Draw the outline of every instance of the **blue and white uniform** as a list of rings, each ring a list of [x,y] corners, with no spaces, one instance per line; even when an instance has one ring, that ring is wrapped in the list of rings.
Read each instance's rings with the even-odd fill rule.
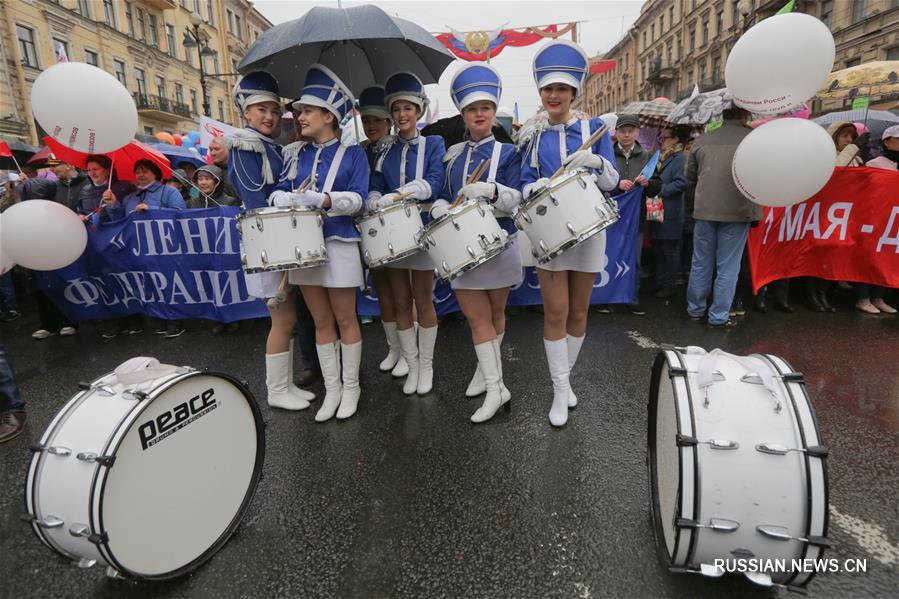
[[[377,156],[372,173],[369,192],[366,204],[367,209],[376,209],[379,204],[390,203],[396,194],[412,193],[409,197],[419,203],[423,224],[430,222],[429,211],[444,186],[445,176],[443,161],[445,146],[442,136],[423,136],[417,133],[414,138],[407,140],[398,135],[386,136],[375,145],[374,151]],[[385,85],[387,106],[398,100],[405,100],[417,105],[423,110],[427,104],[423,86],[418,78],[409,73],[400,73],[391,77]],[[433,270],[434,266],[426,252],[420,251],[411,256],[391,264],[387,267],[417,270]]]
[[[520,182],[520,157],[514,145],[499,143],[492,134],[479,140],[463,142],[453,146],[445,153],[446,181],[442,191],[432,210],[434,216],[442,214],[460,193],[468,199],[483,199],[494,205],[496,220],[512,239],[511,245],[498,256],[455,279],[451,283],[452,289],[499,289],[520,284],[523,279],[521,259],[517,245],[517,230],[511,216],[521,202]],[[489,65],[473,64],[460,69],[451,83],[451,94],[458,110],[463,111],[468,105],[481,100],[487,100],[498,106],[502,86],[498,75]],[[475,184],[467,184],[470,175],[482,162],[488,160],[490,165]],[[479,181],[488,185],[477,185]]]
[[[268,207],[267,199],[278,180],[278,175],[282,168],[281,148],[270,138],[250,127],[235,130],[227,139],[229,151],[227,176],[230,183],[245,210]],[[241,112],[253,104],[268,102],[280,103],[280,97],[276,81],[265,72],[253,72],[242,78],[236,85],[232,93],[235,104]],[[275,272],[244,274],[248,292],[251,296],[264,299],[277,296],[282,274]]]
[[[557,170],[564,164],[568,167],[583,166],[595,172],[600,190],[611,191],[618,185],[619,176],[614,166],[615,160],[610,131],[580,156],[573,155],[604,123],[601,118],[581,119],[573,117],[567,122],[555,125],[543,122],[519,139],[521,154],[521,182],[523,196],[526,200],[532,191],[543,187]],[[557,39],[543,48],[535,57],[534,72],[538,90],[552,83],[562,83],[579,90],[587,73],[587,59],[578,45]],[[603,231],[562,254],[539,268],[552,271],[571,270],[585,272],[600,272],[605,258],[605,232]],[[575,163],[565,162],[577,158]]]
[[[304,206],[322,209],[326,194],[332,203],[326,211],[323,227],[328,263],[324,266],[291,270],[289,276],[290,284],[338,288],[357,287],[363,285],[363,271],[358,247],[360,235],[353,222],[353,216],[361,212],[368,189],[370,172],[365,150],[359,145],[342,145],[339,136],[322,144],[301,141],[290,144],[283,149],[284,166],[274,191],[269,199],[276,206]],[[307,73],[303,94],[292,106],[298,110],[302,105],[319,107],[331,112],[339,121],[353,109],[354,98],[338,77],[323,65],[311,65]],[[308,179],[307,189],[301,193],[298,188]]]

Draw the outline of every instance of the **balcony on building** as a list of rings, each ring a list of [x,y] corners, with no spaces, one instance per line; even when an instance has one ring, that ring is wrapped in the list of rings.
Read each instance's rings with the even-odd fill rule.
[[[657,84],[663,84],[673,80],[676,75],[673,64],[669,60],[655,59],[657,60],[651,61],[647,78],[649,82]]]
[[[192,118],[190,106],[156,95],[142,94],[138,92],[134,94],[134,98],[139,114],[153,119],[175,123]]]
[[[176,0],[146,0],[145,3],[148,7],[155,8],[160,10],[177,9],[177,4]]]

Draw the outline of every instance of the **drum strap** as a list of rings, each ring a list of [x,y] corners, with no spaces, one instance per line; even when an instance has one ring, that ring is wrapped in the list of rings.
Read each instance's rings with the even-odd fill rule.
[[[580,122],[581,128],[580,126],[581,131],[582,143],[581,145],[586,144],[589,139],[591,135],[590,126],[590,121],[587,119],[582,119]]]
[[[331,191],[335,180],[338,173],[347,147],[341,143],[338,148],[328,170],[328,173],[323,186],[320,191],[323,193],[327,193]]]
[[[136,357],[128,360],[119,365],[114,371],[115,376],[119,384],[126,386],[134,385],[156,379],[177,372],[180,368],[172,365],[161,364],[158,359],[149,357]]]
[[[714,368],[718,357],[726,357],[735,361],[745,368],[747,372],[758,376],[764,385],[772,395],[777,395],[777,387],[774,380],[774,374],[771,369],[764,361],[748,356],[739,356],[728,353],[720,349],[715,349],[701,357],[698,365],[697,384],[700,389],[710,386],[714,381]]]
[[[488,176],[486,181],[491,183],[495,182],[501,155],[502,148],[503,144],[499,142],[495,142],[492,152]]]
[[[427,141],[427,136],[420,136],[416,145],[417,149],[415,174],[415,179],[423,179],[424,175],[424,165]],[[407,181],[406,176],[407,154],[411,143],[405,143],[402,150],[400,164],[400,170],[399,187],[403,186]]]

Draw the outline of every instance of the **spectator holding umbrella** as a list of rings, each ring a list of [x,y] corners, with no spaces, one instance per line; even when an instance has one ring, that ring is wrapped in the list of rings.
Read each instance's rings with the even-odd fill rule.
[[[669,298],[676,294],[675,285],[679,271],[680,257],[679,251],[683,230],[684,206],[684,196],[689,184],[685,172],[687,156],[684,152],[684,146],[690,139],[690,129],[684,126],[664,129],[660,135],[661,153],[653,180],[658,182],[660,196],[663,202],[664,216],[662,222],[649,222],[656,263],[656,298]]]
[[[110,187],[110,182],[112,162],[109,157],[102,155],[90,155],[86,161],[86,173],[91,182],[83,187],[81,191],[74,210],[82,216],[82,220],[87,221],[94,212],[100,207],[104,193],[110,188],[115,197],[124,198],[135,189],[133,184],[113,179]]]
[[[163,208],[184,209],[186,206],[180,194],[173,188],[161,183],[162,171],[156,163],[147,159],[139,159],[134,164],[134,175],[138,188],[120,200],[112,190],[107,190],[102,193],[103,208],[91,218],[94,222],[119,220],[134,212],[141,213],[153,208]],[[125,333],[133,335],[142,332],[142,319],[138,313],[121,319],[118,327],[102,335],[104,339],[110,339]],[[178,320],[167,321],[165,328],[156,332],[168,338],[176,338],[185,332]]]

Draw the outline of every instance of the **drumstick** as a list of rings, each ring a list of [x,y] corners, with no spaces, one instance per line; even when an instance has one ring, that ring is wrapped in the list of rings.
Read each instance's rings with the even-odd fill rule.
[[[398,196],[392,201],[396,202],[401,201],[409,197],[415,193],[414,191],[409,191],[401,194],[396,195]]]
[[[482,160],[468,178],[466,185],[469,185],[475,182],[477,182],[490,165],[491,159]],[[460,193],[450,207],[451,208],[456,207],[465,197]]]
[[[608,127],[604,125],[599,129],[583,144],[575,151],[580,151],[588,149],[594,145],[604,134],[608,132]],[[552,181],[565,172],[564,166],[561,166],[550,178]]]

